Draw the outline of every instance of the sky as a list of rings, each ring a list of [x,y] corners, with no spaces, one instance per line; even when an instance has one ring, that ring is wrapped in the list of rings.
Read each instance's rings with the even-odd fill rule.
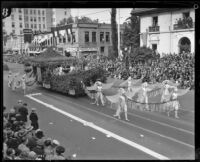
[[[83,16],[90,17],[92,19],[99,19],[100,24],[101,23],[105,22],[106,23],[110,23],[111,18],[110,14],[111,10],[111,8],[93,8],[95,9],[91,8],[84,8],[79,9],[71,9],[71,13],[72,17],[79,16],[79,17]],[[120,24],[124,24],[123,23],[128,17],[130,17],[130,13],[132,9],[133,8],[121,8],[119,9],[120,13]],[[118,17],[118,8],[117,10],[117,14],[116,19],[118,24],[119,15]]]

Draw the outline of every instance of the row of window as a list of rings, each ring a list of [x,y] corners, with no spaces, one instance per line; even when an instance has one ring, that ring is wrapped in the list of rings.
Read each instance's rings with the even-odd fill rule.
[[[37,18],[35,17],[30,17],[30,21],[33,22],[31,21],[37,22]],[[45,21],[45,17],[38,17],[38,21],[41,22],[41,19],[44,23]],[[25,21],[29,21],[29,17],[27,15],[25,18]]]
[[[104,36],[104,32],[100,32],[100,42],[105,42],[103,41],[110,42],[110,32],[106,32],[105,35],[105,39]],[[89,31],[85,31],[85,42],[90,42],[89,36],[90,32]],[[96,32],[92,32],[92,42],[96,42]]]
[[[40,14],[45,15],[45,11],[43,9],[41,13],[41,10],[38,10],[38,11],[34,9],[32,10],[31,8],[30,10],[26,9],[24,11],[25,14],[29,14],[28,13],[36,15],[38,12],[38,15],[42,15]]]
[[[29,24],[25,24],[25,28],[29,28],[29,26],[32,30],[33,28],[37,29],[37,24],[30,24],[30,27]],[[12,28],[15,28],[15,22],[12,22]],[[19,27],[22,28],[23,28],[23,27],[22,23],[19,23]],[[40,24],[38,24],[38,28],[41,29],[42,27],[42,25]],[[43,24],[43,28],[45,28],[45,24]]]
[[[25,28],[29,28],[33,29],[33,28],[37,29],[37,24],[30,24],[30,27],[29,24],[25,24]],[[42,24],[38,24],[38,28],[41,29],[42,28]],[[43,28],[45,29],[45,24],[43,24]]]

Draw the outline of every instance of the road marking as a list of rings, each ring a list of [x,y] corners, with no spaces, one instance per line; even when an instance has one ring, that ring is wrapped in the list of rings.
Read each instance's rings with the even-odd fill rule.
[[[131,126],[134,127],[138,128],[144,131],[154,134],[167,139],[181,144],[194,149],[194,146],[178,140],[171,137],[166,136],[162,134],[152,131],[148,129],[146,129],[142,127],[135,125],[126,121],[121,120],[111,116],[97,111],[86,107],[87,106],[80,105],[74,102],[68,101],[70,100],[65,100],[65,102],[67,102],[73,105],[76,105],[83,108],[88,110],[89,111],[96,112],[94,113],[100,114],[109,118],[111,118],[119,121],[126,124]],[[53,96],[49,94],[47,94],[50,96]],[[55,97],[54,95],[53,97]]]
[[[145,147],[134,142],[129,140],[114,133],[104,129],[92,123],[86,121],[78,117],[64,111],[52,105],[50,105],[40,100],[33,97],[34,96],[26,95],[29,98],[39,103],[48,107],[53,110],[58,112],[75,120],[81,123],[91,123],[88,126],[103,133],[107,135],[108,134],[114,138],[133,147],[139,149],[139,150],[148,154],[158,159],[163,160],[169,160],[169,158],[153,151]]]

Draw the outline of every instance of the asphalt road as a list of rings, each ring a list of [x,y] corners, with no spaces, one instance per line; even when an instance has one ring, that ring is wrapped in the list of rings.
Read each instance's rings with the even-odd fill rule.
[[[91,123],[98,127],[102,128],[123,138],[145,147],[170,159],[194,159],[194,119],[191,121],[191,113],[183,113],[184,119],[175,119],[171,117],[170,118],[163,114],[151,112],[142,112],[134,109],[129,111],[129,116],[130,122],[123,121],[123,115],[121,121],[111,116],[115,113],[115,108],[111,109],[110,106],[102,107],[98,107],[94,105],[91,105],[89,99],[85,97],[79,98],[68,97],[63,95],[40,88],[37,88],[30,93],[41,93],[41,95],[32,96],[33,98],[45,103],[52,105],[57,108]],[[54,110],[49,107],[35,101],[30,98],[23,96],[22,91],[12,92],[7,86],[6,78],[7,72],[4,75],[4,105],[9,108],[13,106],[18,101],[16,100],[21,99],[29,104],[29,107],[36,107],[39,116],[41,129],[44,130],[46,136],[53,138],[58,139],[65,148],[67,148],[66,155],[77,154],[76,159],[134,159],[132,160],[141,159],[158,159],[151,155],[134,147],[120,140],[114,136],[109,137],[104,133],[84,124]],[[19,70],[16,67],[15,70]]]

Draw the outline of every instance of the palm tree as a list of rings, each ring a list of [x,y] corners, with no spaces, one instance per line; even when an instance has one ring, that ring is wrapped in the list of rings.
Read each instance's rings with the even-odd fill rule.
[[[112,8],[111,13],[111,23],[112,37],[112,53],[113,51],[112,56],[114,56],[116,59],[118,56],[118,43],[117,30],[116,15],[116,8]]]

